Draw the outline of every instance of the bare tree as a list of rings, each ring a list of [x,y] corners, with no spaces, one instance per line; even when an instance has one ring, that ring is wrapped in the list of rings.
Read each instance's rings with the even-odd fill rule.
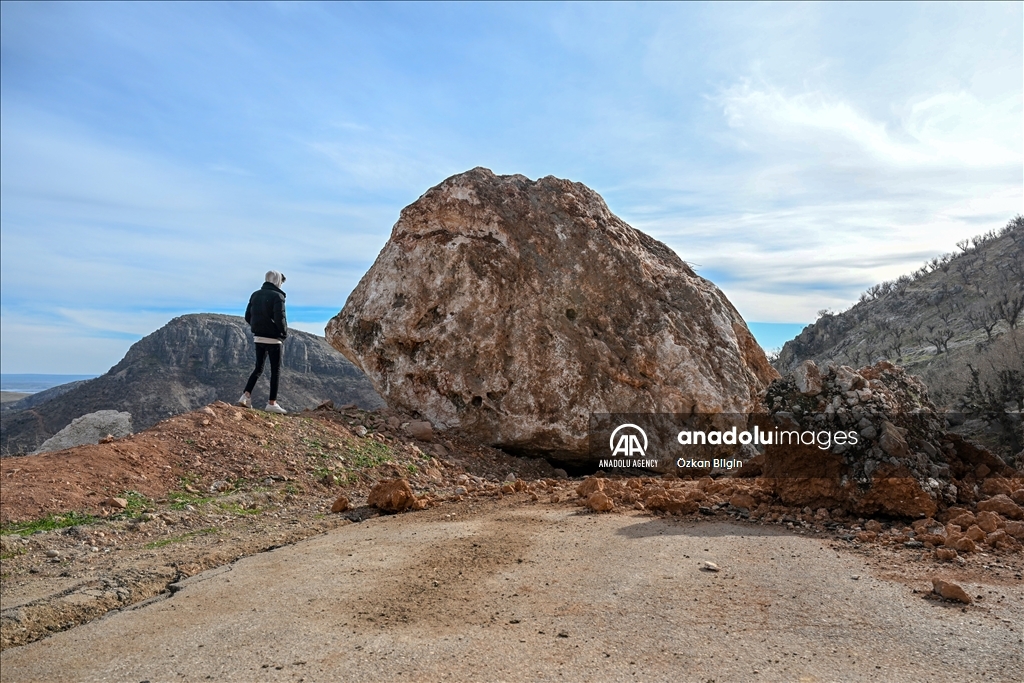
[[[954,267],[964,284],[968,284],[969,280],[968,275],[971,269],[971,265],[967,259],[961,256],[957,259]]]
[[[1011,329],[1015,329],[1020,318],[1022,310],[1024,310],[1024,295],[1014,295],[1010,292],[1006,292],[1000,301],[996,304],[1000,315],[1010,325]]]
[[[945,323],[947,327],[951,325],[951,322],[953,314],[952,305],[948,306],[938,306],[938,312],[939,318]]]
[[[902,357],[902,355],[904,344],[903,339],[908,336],[908,330],[894,325],[888,329],[888,335],[891,341],[890,347],[895,353],[895,358],[898,359]]]
[[[993,330],[1001,319],[1001,316],[995,306],[989,306],[977,312],[969,312],[967,316],[968,322],[976,329],[981,328],[986,332],[987,338],[990,342],[993,337]]]
[[[933,325],[929,325],[927,334],[923,336],[924,339],[935,346],[937,356],[941,353],[948,353],[948,343],[956,333],[948,327],[938,327]]]

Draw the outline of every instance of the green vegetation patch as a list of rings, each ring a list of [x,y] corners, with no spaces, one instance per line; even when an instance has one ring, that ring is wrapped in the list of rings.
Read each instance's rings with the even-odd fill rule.
[[[345,464],[351,468],[371,468],[393,460],[393,452],[389,446],[373,439],[361,439],[361,440],[349,443],[346,448]]]
[[[171,509],[178,510],[183,510],[189,505],[196,507],[214,500],[215,496],[205,496],[201,494],[193,494],[186,492],[176,491],[168,494],[168,501]]]
[[[217,501],[214,504],[220,509],[225,512],[238,515],[251,515],[260,513],[263,511],[260,507],[252,508],[247,508],[237,502]]]
[[[72,511],[67,513],[57,514],[52,514],[40,519],[10,523],[2,527],[2,534],[17,534],[23,536],[27,536],[40,531],[49,531],[81,525],[95,523],[98,519],[91,515]]]
[[[123,492],[120,497],[124,498],[127,502],[127,507],[114,516],[115,519],[120,519],[133,517],[137,516],[153,505],[153,501],[137,491],[129,490]]]

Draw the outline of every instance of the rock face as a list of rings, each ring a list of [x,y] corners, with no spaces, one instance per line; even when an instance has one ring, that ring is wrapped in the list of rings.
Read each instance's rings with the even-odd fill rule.
[[[129,411],[135,429],[142,430],[168,417],[190,411],[217,400],[233,403],[241,394],[255,358],[251,332],[242,317],[214,314],[195,314],[178,317],[132,346],[124,358],[106,374],[80,384],[44,402],[16,412],[5,412],[0,433],[0,453],[7,455],[31,452],[77,417],[100,410]],[[327,344],[323,338],[292,329],[283,351],[280,400],[289,411],[312,407],[328,399],[339,405],[354,403],[368,410],[384,405],[364,375]],[[269,362],[254,393],[254,405],[262,406],[269,387]]]
[[[130,413],[113,410],[101,410],[78,417],[52,437],[46,440],[34,453],[41,453],[55,451],[82,445],[99,443],[101,439],[108,435],[118,438],[126,436],[132,433],[132,417]]]
[[[698,276],[667,246],[636,230],[611,213],[599,195],[581,184],[548,176],[534,182],[520,175],[499,176],[479,167],[446,180],[405,208],[382,252],[327,329],[327,340],[368,375],[380,394],[394,407],[417,412],[439,429],[456,428],[467,436],[515,453],[578,460],[586,456],[588,415],[593,412],[741,413],[754,411],[760,393],[777,375],[734,307],[714,284]]]

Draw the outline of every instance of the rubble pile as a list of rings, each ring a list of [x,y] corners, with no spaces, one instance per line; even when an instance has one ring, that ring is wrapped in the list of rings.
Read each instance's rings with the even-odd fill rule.
[[[770,487],[760,480],[716,479],[707,476],[695,479],[631,477],[627,478],[611,478],[593,475],[574,488],[580,504],[599,512],[625,508],[680,515],[695,513],[713,514],[719,510],[727,509],[744,518],[758,518],[769,513],[774,496]]]
[[[886,361],[858,369],[831,364],[819,369],[813,361],[805,361],[791,374],[770,384],[764,400],[774,423],[780,429],[853,433],[854,438],[834,441],[826,451],[814,446],[769,448],[765,454],[764,475],[776,481],[776,491],[783,501],[795,504],[838,502],[861,514],[883,514],[912,517],[929,517],[936,511],[960,503],[971,504],[985,497],[984,484],[988,478],[1009,478],[1021,476],[997,456],[949,432],[945,418],[929,400],[926,387],[915,377]]]

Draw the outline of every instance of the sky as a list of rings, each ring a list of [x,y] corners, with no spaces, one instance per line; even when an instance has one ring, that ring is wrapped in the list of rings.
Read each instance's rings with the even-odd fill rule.
[[[845,309],[870,285],[915,270],[926,258],[955,249],[955,241],[1001,226],[1024,209],[1022,4],[826,3],[822,4],[414,3],[1,3],[0,8],[0,370],[5,373],[104,373],[139,339],[181,313],[239,313],[268,268],[285,272],[291,325],[320,334],[379,253],[402,208],[445,178],[477,166],[535,178],[551,175],[584,183],[601,194],[616,215],[667,244],[726,293],[767,349],[779,346],[824,309]]]

